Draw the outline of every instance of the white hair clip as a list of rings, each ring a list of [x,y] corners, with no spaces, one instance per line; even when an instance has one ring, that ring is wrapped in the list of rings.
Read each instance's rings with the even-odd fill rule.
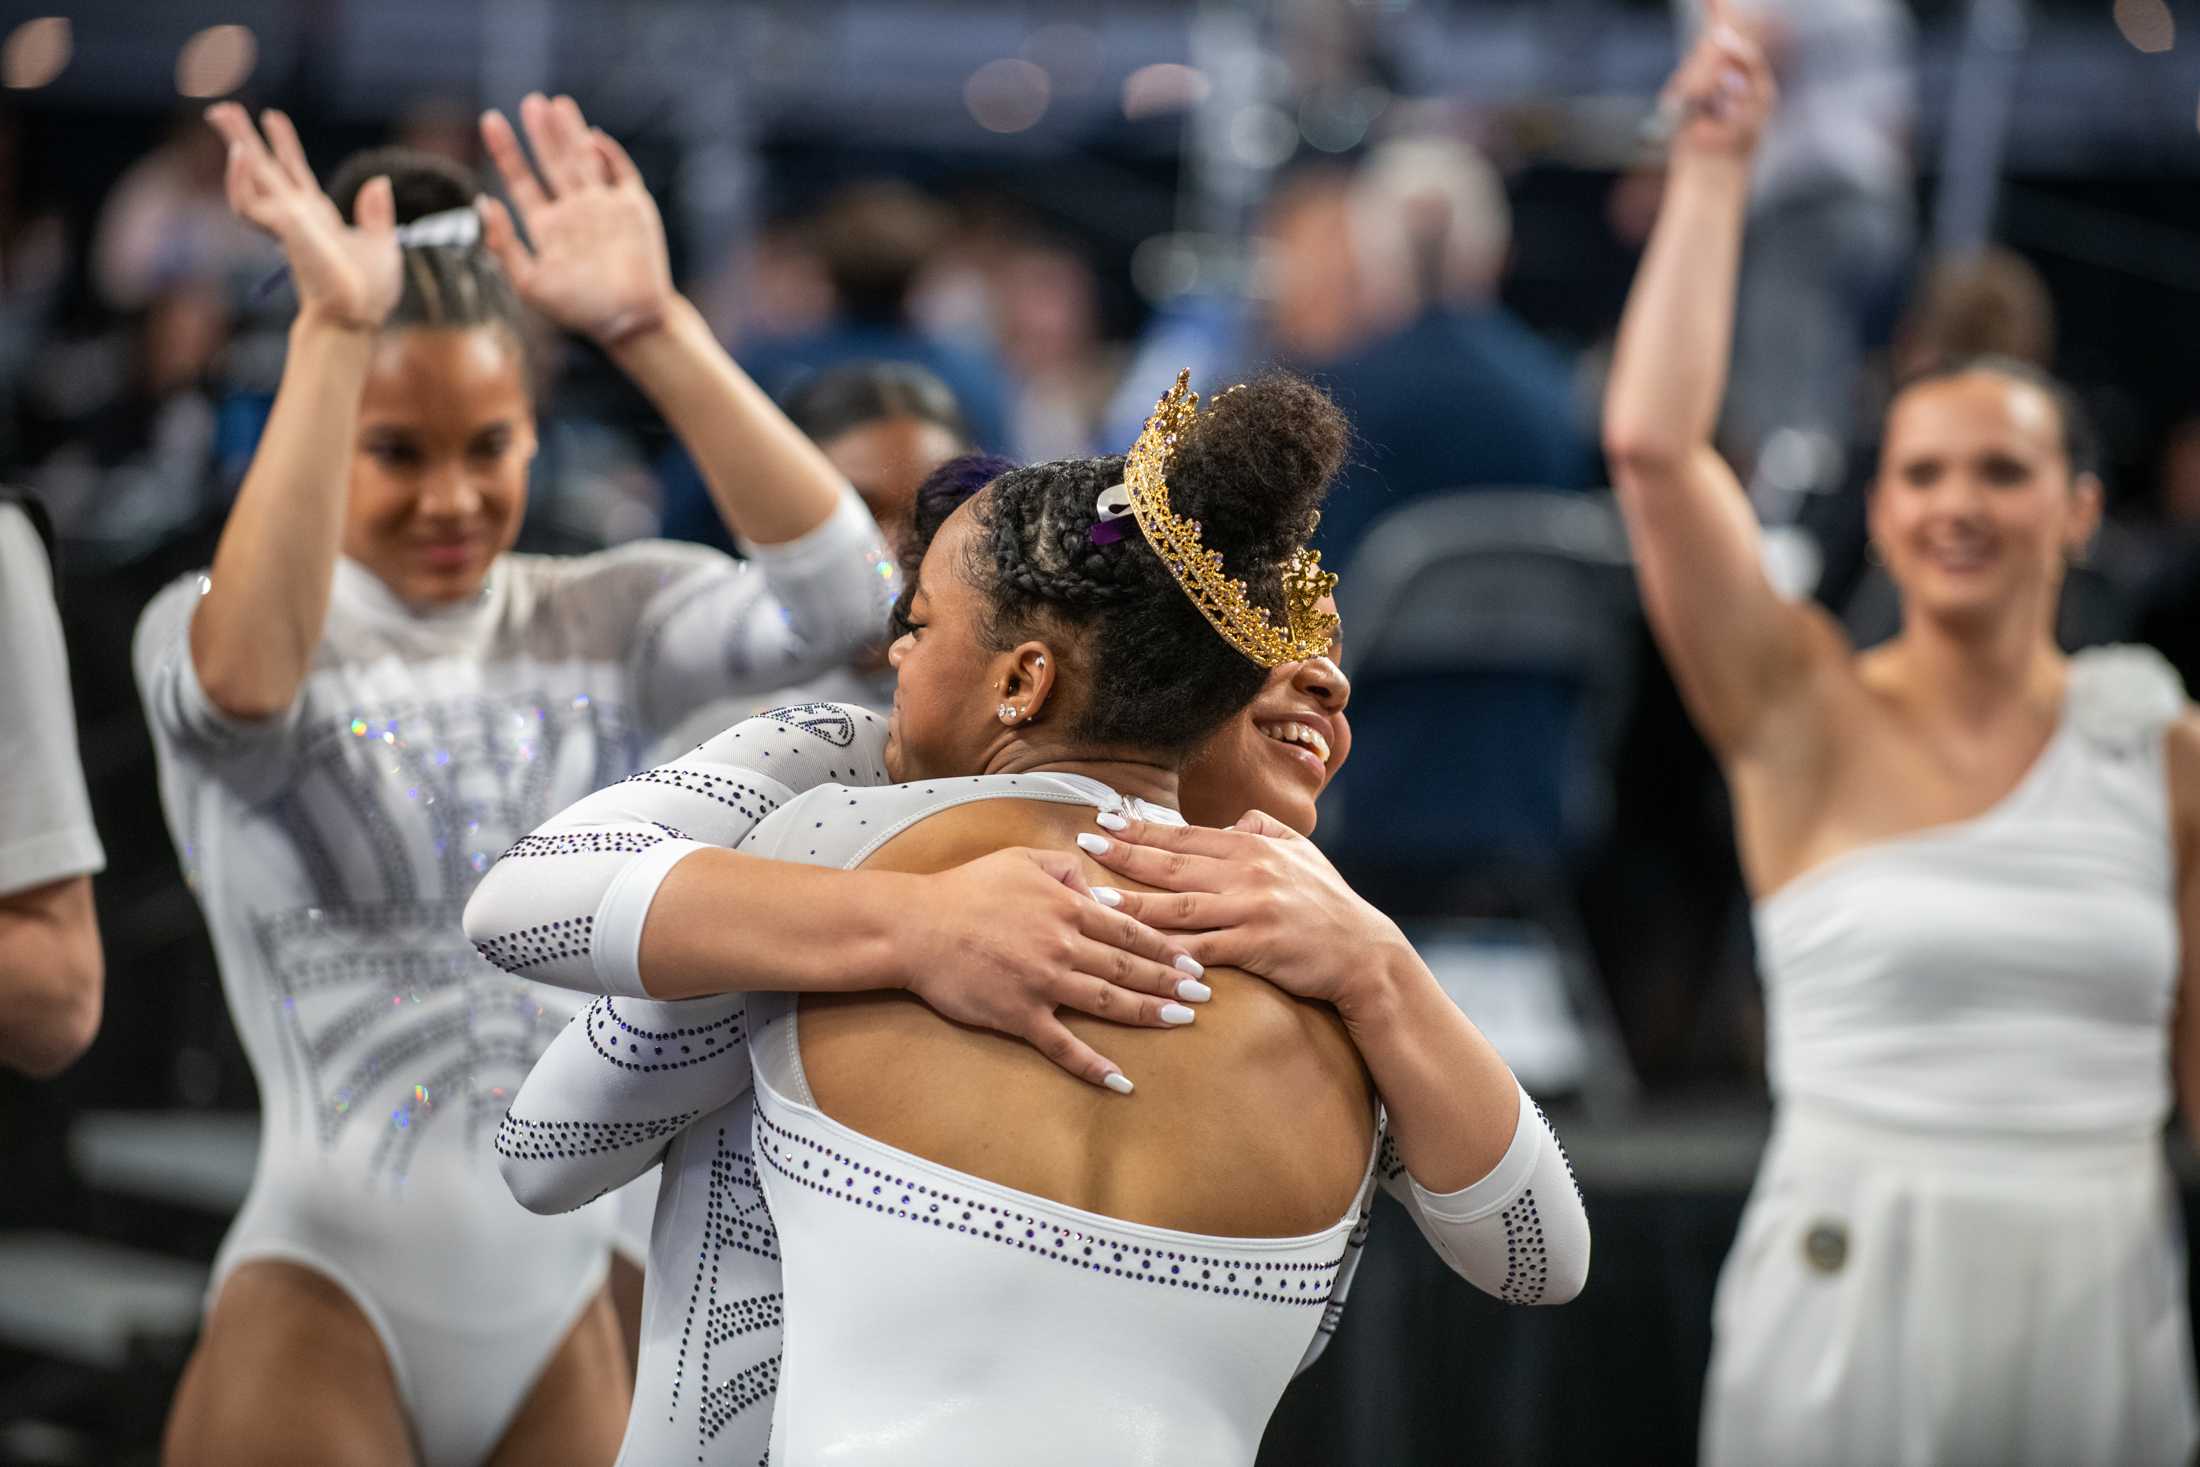
[[[1132,512],[1132,500],[1125,483],[1118,482],[1102,492],[1097,498],[1095,507],[1096,517],[1103,522],[1118,519]]]
[[[395,232],[398,243],[405,248],[434,247],[468,247],[478,243],[481,237],[480,216],[470,205],[425,215],[397,228]]]

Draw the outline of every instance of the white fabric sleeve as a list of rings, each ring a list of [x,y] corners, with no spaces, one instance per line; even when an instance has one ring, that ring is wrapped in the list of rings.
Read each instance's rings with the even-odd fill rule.
[[[818,703],[778,709],[737,724],[673,763],[643,772],[577,802],[516,843],[487,873],[467,904],[464,930],[485,958],[508,973],[587,993],[647,998],[637,966],[641,932],[655,894],[674,865],[703,846],[735,847],[767,816],[801,792],[826,784],[873,785],[888,783],[884,766],[885,720],[852,705]]]
[[[636,1179],[657,1163],[674,1138],[694,1119],[733,1101],[753,1082],[746,1033],[746,995],[731,995],[684,1001],[659,1001],[601,997],[572,1019],[538,1059],[500,1124],[494,1143],[500,1171],[515,1198],[532,1212],[546,1214],[568,1212]]]
[[[1584,1204],[1563,1149],[1540,1108],[1522,1088],[1515,1134],[1507,1151],[1490,1173],[1464,1188],[1448,1194],[1431,1193],[1410,1176],[1387,1136],[1378,1163],[1382,1186],[1405,1207],[1428,1242],[1451,1269],[1483,1291],[1511,1304],[1562,1304],[1574,1298],[1585,1284],[1590,1258],[1590,1232]]]
[[[25,512],[13,505],[0,504],[0,897],[103,870],[105,856],[94,827],[78,752],[65,642],[44,547]]]
[[[677,572],[664,571],[647,591],[631,638],[627,669],[637,706],[651,735],[662,736],[692,711],[724,698],[768,694],[836,665],[884,637],[899,584],[895,558],[861,500],[850,489],[827,521],[792,542],[751,548],[746,562],[698,547],[651,542],[609,553],[611,559],[668,566],[679,556]]]
[[[157,742],[184,751],[249,783],[257,772],[281,772],[284,763],[267,755],[294,731],[303,700],[295,698],[288,709],[264,719],[240,719],[220,709],[202,689],[189,646],[189,630],[201,597],[211,583],[202,571],[182,576],[154,596],[140,616],[133,641],[133,668],[146,715]]]

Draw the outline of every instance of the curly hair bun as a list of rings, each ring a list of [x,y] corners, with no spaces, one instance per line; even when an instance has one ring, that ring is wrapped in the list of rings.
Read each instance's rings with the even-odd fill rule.
[[[468,168],[441,156],[402,146],[384,146],[353,154],[336,170],[326,192],[347,220],[356,221],[354,211],[358,194],[365,184],[380,175],[390,177],[397,223],[402,225],[429,215],[470,207],[483,190],[478,179]]]
[[[1347,455],[1351,434],[1344,415],[1325,393],[1303,378],[1275,371],[1214,396],[1177,449],[1167,477],[1173,511],[1201,523],[1203,544],[1219,552],[1233,575],[1244,575],[1244,568],[1274,566],[1304,544],[1314,516]]]

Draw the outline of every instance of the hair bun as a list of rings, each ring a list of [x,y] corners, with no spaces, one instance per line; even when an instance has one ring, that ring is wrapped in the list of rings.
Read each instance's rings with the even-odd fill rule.
[[[328,186],[328,194],[347,220],[356,223],[355,207],[359,191],[376,176],[388,176],[392,186],[396,224],[403,225],[427,216],[469,207],[482,192],[478,178],[468,169],[447,158],[408,147],[383,146],[356,153],[339,166]]]
[[[1274,566],[1304,544],[1315,514],[1347,457],[1351,433],[1343,413],[1320,388],[1298,376],[1276,371],[1214,396],[1177,449],[1167,475],[1172,510],[1201,523],[1203,544],[1220,553],[1233,574],[1243,574],[1239,567]]]

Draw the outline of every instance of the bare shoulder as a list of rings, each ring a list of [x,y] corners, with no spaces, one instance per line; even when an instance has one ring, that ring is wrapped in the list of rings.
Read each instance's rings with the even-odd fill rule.
[[[1022,846],[1065,846],[1058,807],[1036,801],[995,797],[952,806],[929,816],[889,840],[864,862],[864,869],[927,873],[947,870],[1001,850]]]

